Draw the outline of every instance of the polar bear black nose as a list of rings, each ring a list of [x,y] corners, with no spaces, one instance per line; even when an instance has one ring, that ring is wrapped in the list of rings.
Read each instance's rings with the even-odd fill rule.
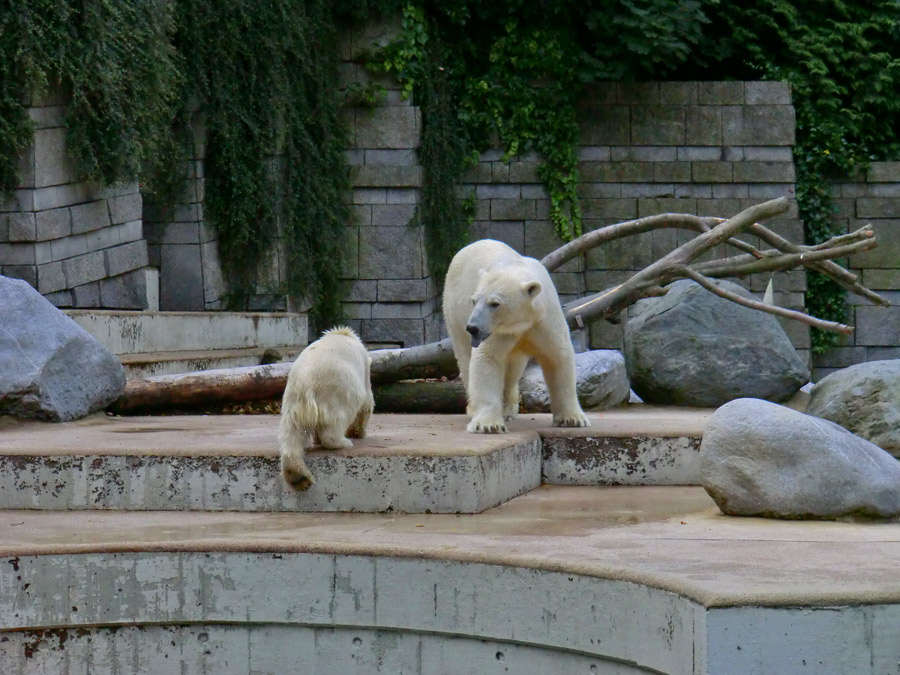
[[[472,325],[467,325],[466,330],[470,335],[474,337],[478,337],[480,333],[480,331],[479,327]]]

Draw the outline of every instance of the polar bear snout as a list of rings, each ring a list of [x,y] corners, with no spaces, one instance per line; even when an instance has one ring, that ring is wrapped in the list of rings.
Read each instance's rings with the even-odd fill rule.
[[[477,348],[489,334],[478,326],[470,323],[466,327],[466,331],[471,335],[471,344],[472,348]]]

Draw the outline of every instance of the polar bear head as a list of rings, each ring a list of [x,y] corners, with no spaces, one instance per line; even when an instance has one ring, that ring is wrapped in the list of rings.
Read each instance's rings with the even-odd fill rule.
[[[466,325],[466,330],[471,336],[471,342],[473,349],[477,347],[492,334],[520,335],[528,331],[543,314],[542,308],[535,302],[542,290],[542,284],[525,270],[517,270],[511,266],[499,266],[490,270],[480,269],[477,287],[471,299],[473,308]]]

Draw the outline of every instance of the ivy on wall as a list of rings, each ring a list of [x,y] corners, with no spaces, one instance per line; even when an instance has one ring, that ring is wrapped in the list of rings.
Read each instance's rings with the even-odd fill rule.
[[[287,283],[282,291],[314,302],[310,318],[321,325],[339,316],[344,249],[340,244],[351,215],[346,197],[348,182],[343,154],[348,142],[339,113],[337,65],[339,61],[336,11],[356,8],[317,0],[275,0],[258,4],[233,0],[2,0],[0,7],[0,187],[0,198],[8,198],[18,181],[16,156],[31,143],[33,128],[26,114],[27,97],[58,82],[68,96],[67,126],[69,150],[83,177],[107,184],[138,179],[157,202],[173,204],[183,184],[185,162],[191,151],[190,119],[203,119],[206,128],[205,215],[218,231],[220,250],[234,305],[240,307],[255,290],[257,272],[268,259],[277,236],[284,241]]]
[[[589,83],[602,80],[681,79],[776,79],[792,83],[797,114],[797,197],[808,243],[817,243],[837,233],[829,180],[863,168],[872,160],[900,159],[900,5],[894,0],[765,0],[741,5],[710,0],[611,0],[604,2],[501,0],[277,0],[261,3],[221,0],[0,0],[0,199],[9,196],[17,181],[17,155],[31,143],[32,126],[24,107],[29,95],[58,81],[71,98],[67,119],[70,149],[84,175],[104,183],[137,179],[164,201],[173,199],[180,182],[191,116],[199,111],[207,126],[206,215],[219,231],[221,250],[236,302],[253,291],[255,273],[278,237],[284,242],[289,276],[286,292],[314,298],[316,318],[336,317],[339,308],[343,226],[349,222],[343,149],[347,146],[337,101],[338,35],[349,21],[369,21],[401,11],[404,30],[373,62],[396,75],[423,110],[424,126],[418,155],[426,174],[419,216],[425,224],[430,264],[439,280],[452,254],[465,242],[471,215],[456,186],[466,167],[491,145],[502,147],[505,158],[535,150],[541,159],[539,174],[550,196],[552,222],[562,240],[579,235],[582,221],[577,196],[577,108]],[[821,317],[841,320],[844,313],[843,292],[811,273],[806,307]],[[825,350],[833,336],[815,334],[814,350]]]

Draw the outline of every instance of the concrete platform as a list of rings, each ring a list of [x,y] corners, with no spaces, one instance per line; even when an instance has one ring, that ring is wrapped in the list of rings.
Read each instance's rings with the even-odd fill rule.
[[[687,487],[542,487],[480,515],[221,513],[2,512],[0,525],[0,673],[214,673],[218,675],[299,672],[358,674],[518,673],[528,675],[602,673],[883,675],[897,672],[900,655],[900,524],[792,522],[722,517],[702,489]]]
[[[696,484],[699,440],[710,411],[660,408],[639,405],[589,414],[593,426],[585,429],[555,429],[548,414],[522,415],[511,423],[509,435],[467,434],[465,416],[407,415],[374,415],[368,435],[346,451],[313,450],[307,460],[316,482],[306,493],[293,492],[282,480],[277,457],[277,416],[187,416],[111,418],[103,415],[69,424],[7,423],[0,434],[0,508],[69,509],[412,512],[417,513],[471,513],[486,510],[545,483],[556,484]]]

